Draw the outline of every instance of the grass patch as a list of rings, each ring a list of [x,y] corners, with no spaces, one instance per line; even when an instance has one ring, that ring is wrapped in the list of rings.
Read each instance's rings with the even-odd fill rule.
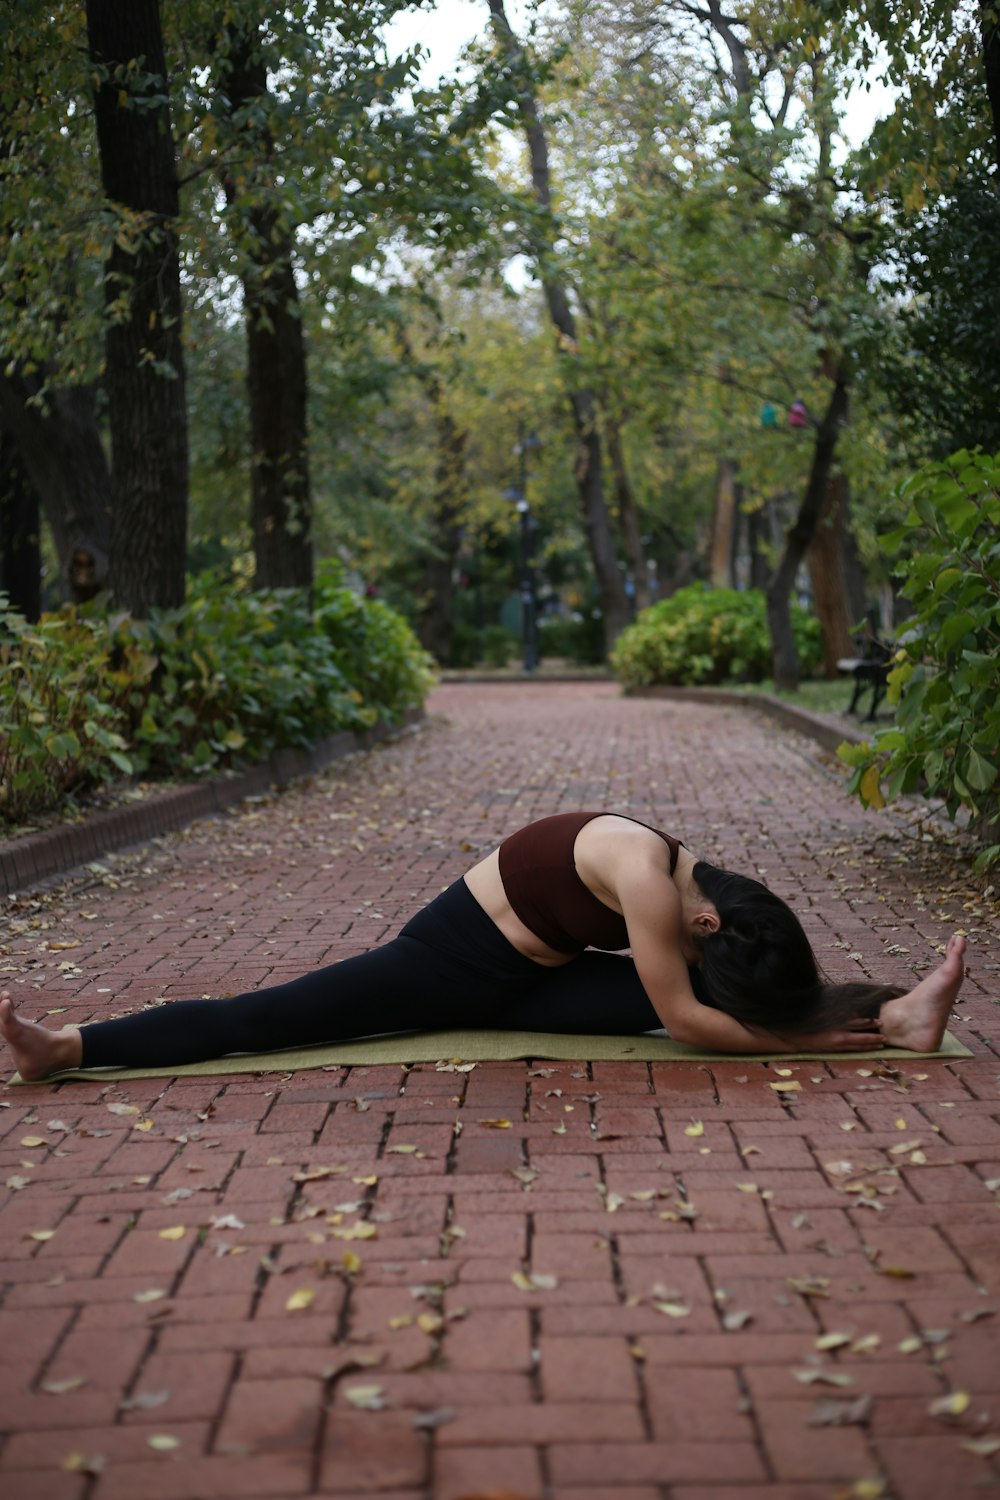
[[[740,689],[749,693],[760,692],[767,693],[793,705],[812,712],[845,715],[851,698],[853,685],[850,678],[845,677],[834,681],[822,680],[804,680],[794,692],[776,690],[772,680],[765,680],[758,683],[740,684]],[[866,710],[869,702],[867,693],[863,701]]]

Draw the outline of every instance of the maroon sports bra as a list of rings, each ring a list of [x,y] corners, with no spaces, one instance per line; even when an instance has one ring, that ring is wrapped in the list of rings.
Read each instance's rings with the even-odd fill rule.
[[[499,872],[505,893],[515,914],[537,937],[556,951],[575,954],[589,946],[616,951],[630,946],[625,918],[598,899],[585,885],[576,870],[573,853],[576,836],[589,821],[608,814],[597,812],[575,812],[548,816],[525,827],[506,839],[499,848]],[[672,836],[652,828],[669,848],[671,875],[676,867],[680,842]]]

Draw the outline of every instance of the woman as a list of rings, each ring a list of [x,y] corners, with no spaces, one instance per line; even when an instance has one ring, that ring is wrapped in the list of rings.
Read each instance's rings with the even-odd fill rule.
[[[23,1078],[34,1080],[64,1068],[180,1065],[236,1052],[253,1053],[375,1034],[458,1026],[580,1033],[635,1033],[662,1026],[677,1040],[720,1052],[850,1051],[888,1044],[917,1051],[936,1050],[963,976],[964,939],[952,937],[943,964],[910,992],[871,984],[830,985],[822,976],[802,927],[788,906],[757,882],[698,861],[673,837],[622,815],[582,812],[547,817],[517,832],[408,922],[396,939],[378,948],[281,985],[227,999],[177,1002],[121,1018],[56,1032],[16,1017],[8,992],[0,996],[0,1028]],[[593,950],[629,948],[633,958]]]

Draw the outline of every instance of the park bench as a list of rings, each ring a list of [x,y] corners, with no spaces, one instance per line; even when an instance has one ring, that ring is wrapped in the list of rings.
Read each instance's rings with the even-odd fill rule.
[[[862,655],[855,657],[838,659],[837,666],[840,671],[853,677],[854,685],[851,700],[846,713],[852,715],[859,710],[860,701],[870,688],[871,701],[866,720],[875,721],[878,705],[886,693],[888,677],[895,649],[872,634],[867,634],[861,639]]]

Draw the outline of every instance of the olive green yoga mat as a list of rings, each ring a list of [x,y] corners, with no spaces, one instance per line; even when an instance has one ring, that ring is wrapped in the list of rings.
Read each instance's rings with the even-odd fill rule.
[[[519,1031],[483,1030],[445,1030],[398,1034],[341,1042],[331,1045],[248,1055],[235,1055],[183,1066],[80,1070],[52,1075],[48,1081],[70,1079],[118,1079],[282,1072],[312,1069],[451,1061],[475,1062],[517,1060],[529,1058],[590,1061],[671,1061],[748,1062],[777,1059],[814,1058],[901,1060],[929,1057],[953,1058],[971,1056],[969,1049],[947,1033],[938,1052],[928,1055],[892,1048],[836,1054],[798,1053],[726,1054],[701,1050],[655,1033],[610,1036]],[[11,1082],[22,1082],[16,1073]]]

